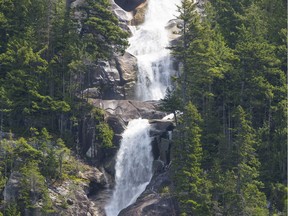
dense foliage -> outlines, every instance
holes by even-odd
[[[287,87],[286,83],[287,59],[287,27],[286,1],[280,0],[271,1],[265,0],[240,0],[236,1],[224,0],[206,1],[204,7],[197,11],[197,4],[192,0],[182,0],[179,10],[179,17],[184,23],[180,38],[177,45],[171,48],[175,56],[180,62],[181,75],[175,81],[176,89],[168,94],[162,103],[166,110],[172,110],[179,109],[183,111],[178,123],[174,147],[174,153],[175,187],[183,215],[287,215],[287,207]],[[176,109],[174,104],[181,104]]]
[[[71,154],[69,149],[79,150],[77,141],[80,121],[87,115],[94,119],[96,131],[95,138],[105,148],[111,148],[113,133],[104,120],[103,113],[88,106],[83,97],[83,86],[90,70],[87,65],[97,65],[101,61],[108,59],[112,53],[122,53],[128,44],[127,39],[128,34],[119,27],[118,20],[111,11],[109,1],[105,0],[70,1],[62,0],[0,0],[0,164],[0,189],[1,195],[0,214],[15,216],[27,210],[32,209],[41,202],[42,211],[47,213],[52,211],[51,201],[48,195],[48,186],[58,181],[75,177],[77,170],[75,159]],[[20,183],[19,193],[15,203],[5,198],[4,186],[12,176],[16,176]]]

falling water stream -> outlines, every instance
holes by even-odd
[[[132,36],[129,41],[130,45],[128,51],[137,57],[138,63],[138,80],[136,88],[136,96],[138,100],[158,100],[164,97],[166,89],[170,84],[170,77],[174,74],[170,57],[169,45],[169,38],[168,31],[164,28],[170,20],[175,19],[175,13],[177,9],[176,5],[180,0],[149,0],[147,11],[145,18],[145,22],[140,26],[135,28]]]
[[[142,101],[149,100],[158,100],[164,97],[166,89],[170,84],[170,76],[174,73],[172,67],[169,50],[167,48],[169,45],[169,37],[165,27],[170,20],[175,18],[175,14],[177,10],[176,4],[179,4],[180,0],[148,0],[148,6],[144,23],[133,30],[133,35],[130,39],[130,46],[127,51],[136,56],[138,61],[138,80],[136,88],[137,99]],[[151,151],[151,139],[149,135],[150,126],[148,120],[144,119],[135,119],[130,121],[127,128],[122,135],[122,139],[120,148],[117,154],[115,170],[116,170],[115,183],[115,188],[111,199],[105,208],[106,216],[117,216],[120,211],[131,204],[135,202],[139,195],[144,191],[152,176],[152,165],[153,159]]]
[[[105,208],[107,216],[116,216],[121,210],[134,202],[141,193],[142,193],[149,182],[152,176],[152,164],[153,158],[151,150],[151,138],[149,134],[150,125],[147,119],[137,119],[130,121],[127,128],[122,135],[123,137],[121,142],[121,146],[117,154],[115,170],[116,170],[116,176],[115,180],[116,184],[112,199],[111,200],[109,205]]]

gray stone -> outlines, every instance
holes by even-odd
[[[166,114],[163,112],[157,111],[157,105],[153,104],[153,102],[145,102],[129,100],[107,100],[95,99],[91,99],[90,102],[93,106],[98,107],[113,115],[115,115],[121,118],[126,122],[128,122],[133,119],[141,118],[152,119],[163,118]]]
[[[131,99],[135,98],[135,86],[137,79],[137,70],[138,72],[137,58],[131,54],[127,52],[125,52],[123,56],[116,56],[115,59],[116,64],[116,68],[118,71],[120,77],[120,81],[119,85],[121,86],[122,94],[123,94],[125,99]]]
[[[171,131],[175,128],[175,124],[170,120],[154,119],[150,120],[149,122],[153,127],[154,130],[162,132],[167,131]]]
[[[164,168],[165,165],[163,161],[159,160],[154,160],[152,166],[153,173],[162,172]]]
[[[152,179],[148,185],[145,190],[136,201],[135,203],[129,206],[121,211],[118,216],[169,216],[179,216],[179,209],[178,204],[176,200],[173,195],[168,192],[163,193],[163,187],[168,187],[166,188],[172,187],[172,182],[169,175],[169,172],[162,173],[154,175]]]
[[[116,67],[119,72],[121,81],[122,82],[126,83],[131,81],[135,81],[137,78],[137,69],[138,71],[137,62],[137,58],[133,55],[127,52],[125,52],[124,55],[120,56],[117,56],[115,60],[116,60]]]
[[[119,134],[118,135],[123,133],[126,128],[126,125],[122,118],[118,117],[119,116],[109,115],[106,119],[106,121],[111,129],[112,129],[115,134]]]
[[[181,35],[181,31],[183,27],[183,20],[177,19],[173,19],[168,22],[168,23],[165,27],[169,34],[169,38],[170,40],[174,40],[180,37]]]
[[[3,191],[3,195],[5,203],[6,202],[12,202],[17,200],[19,193],[20,185],[20,181],[22,176],[21,173],[17,172],[12,172],[7,182]]]
[[[89,89],[85,89],[83,92],[83,96],[86,98],[96,98],[94,99],[101,97],[101,94],[98,88],[87,88]]]

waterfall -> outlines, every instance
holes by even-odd
[[[170,52],[167,48],[169,45],[169,35],[165,27],[171,19],[175,19],[175,15],[177,8],[176,4],[180,4],[180,0],[148,0],[148,6],[145,18],[145,22],[141,25],[132,29],[133,36],[129,39],[130,45],[127,51],[136,56],[138,63],[138,80],[136,86],[136,95],[137,99],[142,101],[149,100],[158,100],[164,97],[166,88],[170,86],[170,77],[174,74],[170,57]],[[105,208],[106,216],[117,216],[122,209],[134,203],[140,194],[144,191],[152,176],[152,164],[153,160],[151,143],[151,139],[149,135],[149,124],[148,120],[140,119],[135,119],[130,121],[127,128],[122,135],[122,139],[120,148],[117,154],[115,170],[116,170],[115,183],[115,188],[111,200]]]
[[[144,191],[152,176],[152,167],[153,157],[151,152],[152,148],[150,144],[151,142],[151,138],[149,134],[150,125],[147,119],[135,119],[130,121],[126,129],[122,135],[122,139],[120,148],[117,154],[116,163],[115,169],[116,171],[115,187],[114,192],[109,204],[105,207],[106,215],[109,216],[117,216],[122,209],[135,202],[138,196]]]
[[[149,0],[148,5],[147,12],[145,16],[145,22],[133,30],[133,36],[129,39],[130,46],[127,51],[134,55],[135,55],[138,61],[138,81],[136,85],[136,96],[138,100],[158,100],[164,97],[167,87],[170,86],[170,77],[175,73],[173,70],[171,61],[170,52],[167,48],[169,45],[169,36],[165,27],[170,19],[175,19],[175,15],[177,10],[176,4],[180,4],[180,0]]]

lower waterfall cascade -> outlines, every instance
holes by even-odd
[[[152,140],[149,134],[150,129],[150,125],[147,119],[135,119],[130,121],[126,129],[123,134],[123,139],[122,139],[120,148],[117,154],[116,164],[115,168],[116,172],[115,183],[115,187],[112,198],[109,204],[105,207],[106,215],[109,216],[116,216],[122,209],[135,202],[139,195],[144,191],[150,180],[152,176],[152,165],[153,159],[152,152],[152,148],[150,144]]]

